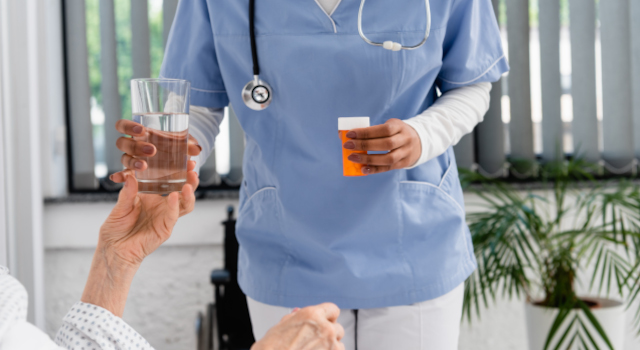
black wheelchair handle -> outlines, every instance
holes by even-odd
[[[215,285],[229,283],[231,279],[230,273],[228,270],[224,269],[216,269],[211,272],[211,283]]]

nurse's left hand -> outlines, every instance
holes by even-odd
[[[396,169],[400,169],[411,166],[417,162],[421,155],[422,150],[419,136],[415,130],[409,125],[399,119],[390,119],[384,124],[363,128],[354,129],[349,131],[346,136],[351,139],[343,144],[344,149],[366,151],[389,151],[385,154],[351,154],[348,159],[353,162],[365,165],[362,169],[363,174],[374,174]]]

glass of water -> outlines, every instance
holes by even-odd
[[[146,193],[166,194],[171,192],[180,191],[186,182],[188,155],[188,133],[190,85],[189,81],[176,79],[132,79],[131,84],[133,121],[145,127],[145,136],[134,137],[135,140],[151,143],[156,147],[156,153],[150,157],[139,157],[147,162],[147,169],[142,171],[136,171],[139,192]]]

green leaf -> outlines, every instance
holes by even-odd
[[[598,293],[600,294],[605,284],[604,284],[606,272],[607,272],[607,260],[608,254],[605,253],[604,259],[603,262],[602,273],[600,279],[600,284],[598,289]]]
[[[628,300],[628,307],[633,303],[639,294],[640,292],[640,278],[636,278],[635,283],[635,285],[633,285],[630,291],[631,296]]]
[[[607,282],[607,291],[606,295],[608,296],[610,295],[611,279],[612,275],[613,261],[612,263],[613,258],[610,258],[609,261],[608,277]]]
[[[554,320],[547,336],[544,347],[544,350],[548,349],[552,339],[558,331],[560,327],[563,323],[566,318],[569,314],[571,310],[572,309],[562,309],[562,308],[558,310],[558,314]]]
[[[598,270],[603,253],[604,249],[604,247],[601,247],[599,251],[595,266],[593,274],[591,280],[590,284],[589,289],[593,289],[592,288],[596,280],[596,275],[598,272]]]
[[[596,350],[598,350],[600,349],[594,339],[591,335],[589,330],[586,326],[582,321],[583,320],[579,320],[579,322],[585,334],[588,338]]]
[[[571,349],[571,347],[575,341],[579,336],[579,332],[577,331],[576,331],[571,339],[568,344],[567,343],[566,349]]]
[[[567,327],[563,334],[558,341],[554,350],[559,350],[563,343],[565,338],[566,338],[571,331],[575,322],[576,322],[577,318],[578,317],[574,317]],[[568,349],[575,338],[575,332],[574,335],[571,341],[567,347],[567,349]]]
[[[577,303],[589,320],[591,324],[596,330],[602,339],[609,347],[609,349],[613,350],[613,346],[610,341],[605,331],[600,324],[589,308],[588,305],[581,300],[577,299]]]

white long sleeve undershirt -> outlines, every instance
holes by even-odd
[[[211,108],[199,106],[189,106],[189,134],[194,137],[202,148],[201,153],[197,156],[190,158],[196,162],[196,167],[195,171],[199,173],[200,168],[208,158],[214,147],[216,137],[219,133],[221,124],[224,117],[224,108]]]
[[[489,107],[491,83],[479,83],[474,85],[466,86],[448,91],[440,96],[433,105],[419,115],[404,121],[415,129],[419,136],[421,143],[421,155],[419,159],[411,168],[424,163],[442,154],[451,146],[456,144],[465,134],[470,133],[477,124],[481,122]],[[190,106],[190,133],[199,143],[202,147],[202,153],[198,156],[193,158],[197,163],[197,171],[213,150],[215,138],[219,132],[219,127],[224,115],[223,108],[210,108],[198,106]]]
[[[419,115],[404,121],[416,130],[421,141],[422,152],[420,158],[412,167],[422,164],[442,154],[450,147],[458,143],[463,136],[471,132],[477,124],[483,121],[484,116],[489,108],[491,83],[484,82],[473,85],[466,86],[448,91],[438,98],[433,105]]]

